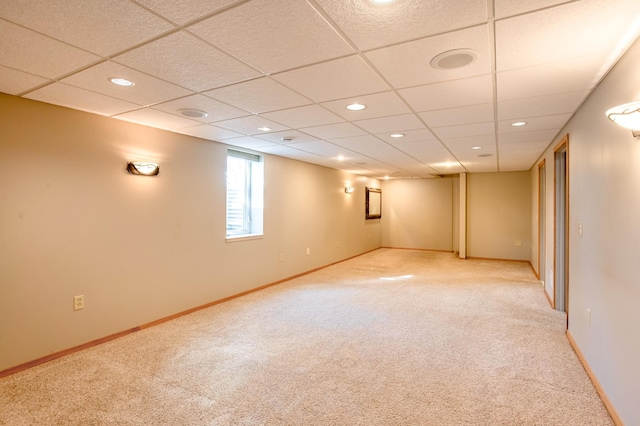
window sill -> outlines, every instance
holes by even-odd
[[[244,235],[230,236],[226,236],[226,241],[227,243],[243,241],[252,240],[262,239],[264,236],[263,234],[242,234]]]

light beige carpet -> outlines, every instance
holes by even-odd
[[[529,266],[525,263],[456,259],[451,253],[382,249],[288,282],[45,364],[0,380],[0,425],[261,425],[609,425],[613,423],[564,335],[564,316],[551,309]]]

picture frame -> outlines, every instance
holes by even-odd
[[[372,188],[366,187],[365,208],[365,216],[367,220],[372,219],[381,219],[381,189],[377,188]]]

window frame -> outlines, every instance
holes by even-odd
[[[264,194],[264,157],[259,154],[230,148],[227,150],[226,177],[226,182],[225,224],[226,229],[225,233],[227,241],[236,241],[259,238],[263,238]],[[241,190],[236,189],[235,192],[240,192],[243,199],[242,204],[242,224],[240,228],[230,229],[230,216],[231,212],[230,207],[231,203],[230,174],[229,164],[230,158],[244,160],[245,171]]]

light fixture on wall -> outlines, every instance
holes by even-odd
[[[606,114],[609,119],[619,125],[626,128],[631,129],[633,137],[640,137],[640,101],[635,102],[629,103],[617,106],[608,110]]]
[[[345,193],[348,194],[352,194],[354,191],[354,187],[350,186],[345,186]]]
[[[127,171],[131,174],[138,175],[151,176],[155,176],[159,174],[159,166],[157,163],[145,162],[129,162],[127,165]]]

